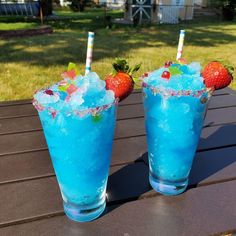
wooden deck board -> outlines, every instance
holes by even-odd
[[[1,151],[0,156],[4,155],[13,154],[38,150],[45,149],[47,148],[43,133],[40,129],[39,131],[20,133],[12,134],[0,135],[0,145]],[[220,126],[205,127],[202,131],[201,138],[198,151],[215,148],[221,148],[229,145],[231,146],[236,144],[236,124],[225,124]],[[144,119],[140,118],[138,119],[123,120],[117,122],[117,127],[116,131],[115,140],[134,138],[133,141],[136,136],[139,140],[140,136],[145,136]],[[129,140],[123,142],[128,144]],[[136,141],[135,144],[139,145]],[[131,146],[134,148],[136,146]],[[217,134],[221,133],[221,135]]]
[[[229,180],[236,179],[236,171],[235,173],[236,165],[236,147],[232,147],[219,150],[215,150],[198,153],[195,158],[190,176],[189,186],[192,187],[200,186]],[[4,170],[1,171],[0,176],[0,186],[12,182],[18,184],[17,182],[31,181],[33,179],[51,178],[54,174],[51,162],[48,156],[36,156],[38,153],[31,153],[34,155],[26,155],[22,158],[21,156],[17,157],[0,158],[0,164],[5,166]],[[155,191],[149,192],[151,189],[148,180],[148,172],[143,169],[144,177],[138,169],[140,165],[142,166],[141,160],[135,164],[125,164],[112,167],[113,175],[109,178],[116,181],[112,181],[114,189],[118,188],[120,190],[115,192],[123,196],[123,199],[128,199],[134,189],[142,195],[152,195]],[[143,156],[144,161],[147,162],[147,152]],[[148,190],[147,193],[141,191],[144,189]],[[125,193],[121,186],[127,186],[129,187],[124,187]],[[131,180],[135,180],[130,185]],[[140,177],[141,182],[137,181]],[[138,187],[134,185],[138,183]],[[138,195],[132,197],[140,197]],[[114,198],[109,200],[114,201]],[[136,171],[132,171],[136,169]]]
[[[114,206],[108,208],[108,212],[98,219],[93,222],[80,224],[69,220],[64,216],[57,216],[22,224],[0,228],[0,234],[5,236],[18,235],[53,235],[61,236],[68,235],[72,236],[77,235],[83,235],[87,236],[94,235],[130,235],[141,236],[145,235],[156,236],[168,236],[172,235],[183,236],[205,236],[230,230],[236,229],[236,206],[235,202],[236,188],[235,189],[236,181],[233,181],[225,183],[202,187],[190,190],[184,194],[178,196],[172,197],[159,196]],[[222,200],[222,191],[224,191],[224,196]],[[53,204],[59,204],[54,202]]]
[[[23,218],[33,218],[39,215],[49,214],[51,212],[55,212],[62,211],[62,201],[57,182],[55,177],[49,177],[28,181],[24,181],[0,185],[0,210],[5,213],[0,215],[0,227],[11,221],[17,221]],[[148,168],[143,162],[129,165],[115,167],[111,167],[109,181],[107,189],[108,198],[108,202],[119,202],[125,199],[133,199],[151,189],[148,184]]]
[[[185,193],[175,197],[168,197],[162,196],[152,190],[148,181],[148,162],[141,93],[136,91],[119,105],[118,118],[108,185],[108,212],[96,221],[83,224],[71,222],[63,214],[62,201],[37,114],[30,101],[26,100],[0,103],[0,167],[4,166],[0,173],[0,212],[0,235],[66,235],[71,236],[80,234],[85,235],[112,235],[116,234],[125,236],[138,235],[207,235],[236,229],[236,207],[235,203],[236,189],[236,100],[235,92],[227,88],[215,92],[211,100],[200,142],[190,175],[189,189]]]
[[[22,102],[18,101],[14,101],[10,102],[0,103],[0,119],[3,119],[17,117],[34,116],[38,115],[36,110],[33,106],[31,100],[22,100]],[[209,109],[213,109],[221,107],[226,107],[235,106],[236,104],[236,96],[235,96],[228,94],[222,94],[224,95],[217,96],[213,96],[210,101],[209,105]],[[131,95],[127,98],[128,99],[123,100],[120,104],[120,109],[125,109],[126,106],[132,105],[136,106],[141,105],[142,107],[142,94],[140,93],[135,93]],[[131,116],[133,113],[132,111]]]
[[[11,133],[23,132],[37,130],[42,129],[40,121],[37,115],[33,116],[27,116],[13,117],[9,119],[0,119],[0,134]],[[234,107],[224,107],[226,108],[208,110],[204,125],[209,126],[236,122],[236,99]],[[118,121],[128,119],[142,118],[144,115],[142,104],[134,104],[136,105],[123,106],[119,107],[117,117]],[[143,119],[141,122],[143,123]],[[220,102],[219,105],[220,107]]]

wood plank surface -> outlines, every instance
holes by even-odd
[[[62,201],[58,186],[55,177],[49,177],[28,181],[24,181],[0,185],[0,210],[5,213],[0,215],[0,227],[8,224],[12,221],[16,221],[27,218],[28,219],[36,217],[40,215],[50,214],[50,212],[57,212],[62,211]],[[132,164],[123,166],[113,167],[110,170],[110,175],[107,190],[108,198],[108,202],[119,202],[125,199],[132,199],[136,198],[151,189],[148,184],[148,167],[143,163]]]
[[[229,95],[231,94],[219,96],[213,96],[210,100],[209,104],[208,109],[214,109],[219,108],[217,109],[227,107],[236,106],[236,93],[233,95]]]
[[[0,119],[5,118],[27,116],[37,115],[37,110],[33,107],[32,102],[32,100],[21,100],[17,101],[1,102],[0,103]],[[119,106],[125,106],[135,104],[141,104],[142,102],[142,95],[139,91],[139,93],[134,93],[128,97],[119,104]]]
[[[222,149],[203,152],[197,154],[194,160],[189,182],[190,187],[200,186],[229,180],[236,179],[236,171],[235,173],[236,165],[236,147]],[[0,186],[13,182],[22,182],[28,180],[35,179],[46,178],[55,175],[49,157],[44,153],[40,156],[36,156],[37,152],[32,155],[21,155],[18,157],[14,156],[0,159],[0,164],[5,167],[0,173]],[[155,194],[152,192],[142,192],[145,189],[151,190],[148,181],[148,173],[146,169],[141,171],[137,168],[143,168],[141,160],[134,164],[127,164],[112,167],[113,173],[110,178],[112,184],[108,185],[112,188],[119,188],[113,194],[121,196],[125,199],[128,199],[132,192],[141,192],[143,196]],[[144,162],[147,163],[147,152],[142,157]],[[139,178],[141,181],[135,181]],[[136,195],[135,197],[140,197],[140,195]],[[132,184],[129,183],[133,180],[134,180]],[[137,182],[138,186],[134,186]],[[114,201],[114,198],[109,200]],[[128,186],[127,188],[123,186]],[[123,198],[120,197],[119,200]]]
[[[231,146],[235,146],[236,142],[236,124],[231,124],[227,125],[217,126],[212,127],[208,127],[203,129],[201,135],[200,142],[198,147],[198,151],[202,151],[212,149],[221,148]]]
[[[0,172],[0,184],[2,183],[33,178],[37,178],[41,176],[46,176],[54,174],[49,154],[47,150],[38,151],[25,153],[8,155],[0,157],[0,166],[5,166]],[[141,159],[142,155],[146,152],[146,140],[144,136],[139,138],[131,138],[127,140],[116,140],[113,149],[111,164],[111,166],[127,164]]]
[[[32,98],[28,99],[17,100],[5,101],[0,101],[0,107],[15,105],[26,104],[31,104],[32,100]],[[228,88],[223,88],[225,89],[218,90],[213,93],[213,97],[215,94],[216,96],[221,95],[233,94],[235,92],[232,89]],[[137,89],[133,91],[131,96],[130,96],[122,102],[124,104],[129,103],[134,99],[130,98],[132,95],[141,94],[142,92],[142,90],[141,89]]]
[[[37,130],[42,129],[40,121],[38,116],[29,116],[27,117],[17,117],[9,119],[0,119],[0,135],[2,134],[9,133],[13,133],[29,131]],[[137,105],[131,105],[127,107],[125,106],[119,107],[117,115],[117,121],[121,120],[133,118],[143,116],[143,107],[139,104]]]
[[[42,130],[36,132],[32,132],[12,134],[2,135],[0,139],[0,147],[1,151],[0,156],[12,153],[22,152],[35,151],[33,150],[46,149],[47,147]],[[116,132],[115,137],[115,139],[131,138],[135,136],[143,135],[145,132],[143,123],[140,124],[140,123],[139,119],[133,119],[135,120],[130,120],[124,121],[124,120],[117,122]],[[134,142],[137,146],[138,145],[137,141]],[[132,143],[134,141],[132,139],[131,141]]]
[[[13,117],[10,119],[0,119],[0,134],[13,133],[29,131],[37,130],[42,129],[39,119],[37,115],[33,116],[27,116]],[[219,109],[212,109],[208,110],[205,122],[205,125],[209,126],[221,124],[230,123],[236,122],[236,95],[235,98],[235,107],[227,107]],[[133,104],[135,105],[120,106],[118,110],[117,120],[130,119],[134,119],[135,117],[142,118],[144,115],[142,104]],[[218,106],[221,105],[219,100]],[[216,107],[216,102],[215,105]]]
[[[19,105],[26,104],[30,104],[32,103],[32,99],[24,99],[20,100],[16,100],[6,101],[1,101],[0,103],[0,107],[10,106]]]
[[[109,207],[107,213],[93,222],[85,223],[76,223],[67,219],[65,216],[57,216],[36,221],[2,228],[0,230],[0,234],[5,236],[18,235],[35,235],[66,236],[83,235],[87,236],[100,235],[118,235],[141,236],[145,235],[156,236],[168,236],[172,235],[183,236],[206,236],[217,233],[236,229],[236,206],[235,202],[236,188],[235,189],[236,181],[232,181],[224,183],[192,189],[181,195],[173,197],[160,196],[122,204]],[[51,201],[52,207],[58,204]],[[222,199],[222,191],[225,193]]]
[[[141,93],[137,90],[119,106],[117,126],[107,191],[108,205],[108,212],[93,222],[83,224],[71,222],[63,215],[62,202],[58,187],[36,111],[28,100],[0,103],[0,167],[5,167],[0,170],[0,211],[5,214],[0,214],[0,235],[79,235],[115,235],[129,236],[150,235],[207,235],[216,233],[236,230],[236,205],[234,204],[236,193],[236,93],[227,88],[223,90],[216,91],[212,97],[202,133],[198,149],[190,175],[189,189],[184,194],[174,197],[161,196],[152,190],[148,181],[148,167],[147,152]]]
[[[40,129],[39,131],[20,133],[2,135],[0,139],[0,145],[1,151],[0,156],[8,154],[14,154],[18,152],[26,152],[34,150],[45,149],[47,148],[43,133]],[[229,145],[236,145],[236,124],[225,124],[225,125],[214,126],[210,127],[205,127],[202,131],[201,138],[199,146],[199,150],[202,150],[223,147]],[[115,137],[115,139],[120,139],[129,138],[133,137],[138,136],[138,138],[145,135],[144,121],[143,117],[138,119],[122,120],[117,122],[117,127]],[[217,124],[213,122],[215,125]]]
[[[197,153],[194,160],[190,175],[190,179],[189,181],[191,186],[199,185],[198,186],[225,181],[232,179],[236,179],[236,147],[225,148]]]
[[[236,105],[235,107],[231,107],[219,109],[213,110],[208,110],[207,113],[204,123],[204,126],[211,126],[215,125],[224,124],[235,123],[236,121]]]
[[[230,147],[226,148],[196,153],[192,166],[189,178],[189,188],[192,188],[205,185],[215,184],[226,181],[232,180],[236,180],[236,147]],[[146,152],[143,156],[143,160],[148,167],[148,155]],[[150,195],[150,193],[147,194]]]
[[[37,111],[36,110],[33,106],[31,100],[22,100],[20,101],[14,101],[2,103],[1,101],[0,106],[0,119],[19,117],[32,116],[37,115]],[[235,106],[236,104],[236,99],[235,92],[231,92],[234,94],[232,96],[228,93],[218,96],[213,96],[210,101],[209,108],[210,109],[214,109],[214,108]],[[140,104],[142,107],[142,95],[139,91],[139,93],[135,93],[131,94],[128,98],[122,101],[119,105],[119,107],[131,105],[135,105]]]

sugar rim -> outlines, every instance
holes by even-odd
[[[103,111],[110,109],[113,105],[118,105],[119,99],[115,98],[114,99],[111,103],[95,107],[93,107],[81,110],[73,110],[65,113],[67,116],[74,115],[81,117],[88,115],[96,116],[97,115]],[[58,112],[59,113],[61,112],[57,110],[49,106],[50,107],[43,106],[42,103],[41,105],[37,99],[33,99],[32,103],[34,107],[39,111],[37,112],[48,111],[52,116],[52,118],[55,118]]]
[[[207,93],[208,98],[211,96],[214,91],[214,88],[206,88],[199,90],[193,91],[195,90],[181,90],[177,91],[173,89],[165,88],[161,87],[157,88],[158,87],[148,85],[146,82],[142,82],[142,88],[148,88],[154,95],[159,94],[161,94],[166,97],[177,96],[175,97],[187,96],[191,96],[199,98],[205,93]]]

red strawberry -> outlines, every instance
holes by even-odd
[[[119,101],[121,101],[127,97],[133,90],[134,86],[134,81],[132,75],[134,72],[138,71],[141,65],[136,65],[132,70],[129,66],[126,60],[124,59],[116,59],[116,61],[113,65],[114,70],[115,70],[113,74],[109,75],[105,78],[106,85],[106,89],[108,90],[112,90],[115,94],[115,98],[119,98]]]
[[[213,88],[217,90],[228,86],[231,82],[233,78],[232,73],[233,75],[234,68],[231,66],[226,66],[222,64],[223,63],[217,61],[213,61],[206,65],[202,73],[202,76],[204,80],[205,85],[209,88]]]

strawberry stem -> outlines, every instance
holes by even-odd
[[[114,63],[112,65],[114,70],[113,74],[117,73],[115,72],[121,72],[119,71],[129,74],[132,78],[133,73],[137,72],[140,69],[141,65],[142,64],[139,64],[135,65],[132,69],[129,65],[126,59],[120,58],[116,58]]]

